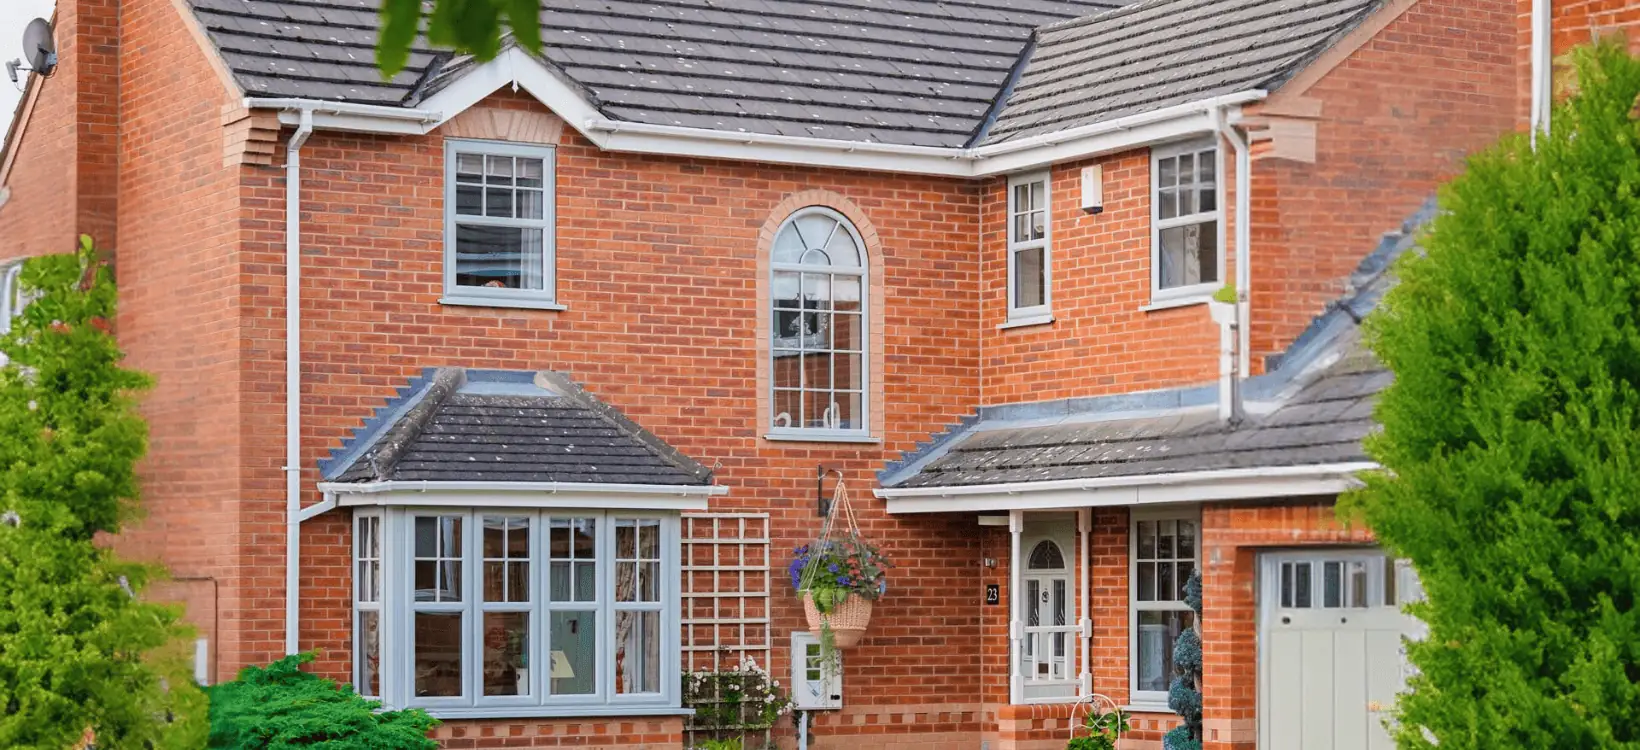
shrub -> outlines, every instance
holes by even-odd
[[[137,508],[136,464],[147,450],[147,427],[135,408],[135,395],[150,385],[147,376],[120,366],[123,355],[110,331],[116,299],[113,277],[88,237],[75,253],[34,258],[25,263],[19,280],[28,305],[0,341],[6,359],[0,369],[0,747],[65,748],[77,744],[89,730],[102,748],[199,747],[205,732],[203,697],[190,681],[188,629],[180,624],[180,609],[140,599],[149,581],[163,574],[158,568],[121,561],[96,535],[118,533]]]
[[[1465,173],[1444,189],[1420,257],[1409,257],[1397,267],[1399,281],[1366,328],[1375,353],[1396,375],[1376,408],[1383,432],[1368,441],[1368,451],[1383,467],[1344,503],[1346,512],[1359,513],[1391,551],[1412,561],[1428,598],[1407,608],[1427,625],[1427,637],[1407,646],[1416,669],[1392,727],[1401,748],[1640,748],[1640,421],[1640,128],[1631,112],[1640,93],[1640,63],[1613,43],[1576,52],[1579,92],[1554,112],[1552,133],[1538,136],[1535,150],[1521,134],[1471,159]]]
[[[351,687],[304,672],[300,666],[313,660],[313,654],[290,655],[265,667],[248,667],[241,671],[237,680],[210,688],[210,747],[238,750],[277,750],[281,748],[313,748],[327,750],[370,748],[377,750],[436,750],[437,744],[426,733],[440,723],[420,710],[377,712],[382,704],[358,696]]]

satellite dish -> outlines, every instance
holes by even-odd
[[[54,72],[58,62],[53,31],[49,22],[43,19],[37,18],[29,22],[24,31],[23,38],[23,48],[27,67],[40,75],[48,77]]]

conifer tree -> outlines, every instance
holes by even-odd
[[[1640,748],[1640,126],[1633,112],[1640,89],[1640,62],[1610,42],[1575,54],[1580,91],[1553,112],[1553,132],[1538,137],[1535,150],[1522,134],[1470,159],[1465,173],[1446,187],[1419,257],[1409,257],[1397,267],[1399,282],[1367,325],[1374,352],[1396,375],[1376,408],[1384,430],[1368,442],[1368,452],[1384,467],[1346,500],[1345,512],[1358,512],[1392,553],[1411,560],[1428,599],[1408,608],[1427,625],[1427,637],[1407,644],[1415,671],[1391,727],[1400,748],[1513,748]]]
[[[1201,576],[1199,569],[1192,573],[1186,584],[1184,601],[1196,615],[1196,622],[1192,627],[1184,629],[1176,640],[1173,653],[1174,675],[1168,694],[1168,706],[1184,720],[1163,736],[1164,750],[1200,750],[1202,743],[1202,720],[1203,698],[1201,692],[1203,661],[1202,645],[1199,633],[1202,604]]]
[[[19,278],[27,306],[0,341],[8,361],[0,370],[0,747],[70,748],[90,729],[99,748],[198,748],[205,742],[204,698],[190,682],[178,609],[143,601],[140,596],[159,569],[119,560],[101,536],[115,534],[134,516],[138,494],[135,466],[146,450],[146,425],[134,409],[134,396],[150,385],[147,376],[121,367],[122,354],[109,330],[116,308],[112,275],[86,237],[77,252],[27,260]]]

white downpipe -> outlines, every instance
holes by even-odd
[[[1008,656],[1009,664],[1010,704],[1023,703],[1023,677],[1020,664],[1023,652],[1023,636],[1021,597],[1023,596],[1021,570],[1023,562],[1021,558],[1021,543],[1023,528],[1023,510],[1010,510],[1009,515],[1010,545],[1010,586],[1009,601],[1010,605],[1009,636],[1010,646]]]
[[[1219,343],[1218,417],[1221,422],[1232,422],[1239,416],[1239,405],[1237,401],[1238,384],[1236,379],[1235,358],[1236,319],[1239,306],[1216,301],[1208,303],[1211,319],[1219,326],[1220,332]]]
[[[1090,565],[1090,553],[1093,509],[1083,508],[1078,510],[1078,529],[1081,537],[1080,564],[1077,572],[1079,581],[1082,604],[1081,631],[1081,669],[1079,691],[1079,697],[1084,698],[1092,695],[1091,660],[1092,639]]]
[[[1550,126],[1552,69],[1552,41],[1551,0],[1533,0],[1531,8],[1531,82],[1530,137],[1535,149],[1538,132],[1547,132]]]
[[[1250,248],[1250,207],[1251,203],[1250,146],[1246,136],[1229,123],[1225,110],[1220,110],[1214,121],[1222,136],[1230,141],[1235,152],[1235,180],[1234,233],[1236,312],[1237,341],[1236,368],[1237,380],[1246,379],[1250,373],[1250,295],[1251,273]]]
[[[305,108],[300,111],[300,123],[288,142],[286,158],[286,295],[286,372],[285,395],[286,417],[286,457],[285,461],[287,521],[285,638],[287,655],[297,653],[299,649],[298,607],[299,595],[301,501],[300,492],[300,281],[300,151],[313,131],[313,109]]]

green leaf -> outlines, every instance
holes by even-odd
[[[509,0],[507,5],[508,21],[515,39],[521,48],[533,54],[539,54],[541,50],[541,38],[540,5],[539,0]]]
[[[420,0],[383,0],[381,10],[382,23],[377,49],[377,63],[385,78],[390,78],[404,68],[408,61],[410,52],[420,26],[421,14]]]

